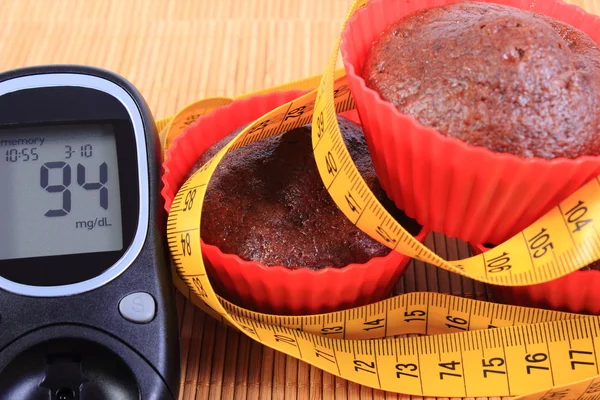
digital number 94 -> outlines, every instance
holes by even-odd
[[[46,191],[50,193],[58,193],[62,194],[62,207],[59,209],[51,209],[46,212],[44,216],[51,217],[67,216],[71,210],[71,192],[69,188],[71,183],[71,166],[64,162],[58,161],[44,163],[40,168],[40,186]],[[105,186],[108,181],[108,165],[104,162],[99,165],[99,182],[86,182],[86,167],[81,164],[77,163],[77,182],[79,186],[86,190],[99,190],[99,198],[100,207],[107,211],[108,207],[108,188]],[[50,184],[50,171],[54,169],[61,170],[62,176],[62,182],[59,184]]]

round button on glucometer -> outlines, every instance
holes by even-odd
[[[155,302],[152,296],[147,293],[141,292],[136,292],[128,295],[121,300],[119,304],[119,311],[124,318],[135,323],[148,323],[154,318],[156,310]]]

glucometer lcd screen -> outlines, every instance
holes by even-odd
[[[79,124],[4,128],[0,129],[0,260],[113,251],[120,251],[123,247],[123,237],[118,157],[114,130],[111,124]]]

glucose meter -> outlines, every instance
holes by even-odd
[[[81,66],[43,66],[12,71],[0,75],[0,396],[9,399],[80,400],[101,399],[174,399],[178,397],[179,377],[179,352],[176,314],[164,230],[165,218],[159,195],[159,173],[160,151],[153,118],[142,96],[128,81],[107,71]]]

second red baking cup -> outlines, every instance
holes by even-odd
[[[600,271],[591,270],[576,271],[557,279],[540,284],[514,287],[508,286],[490,286],[495,299],[503,303],[528,307],[548,309],[576,313],[600,315]],[[474,245],[470,245],[474,254],[480,254],[490,249],[481,244]]]
[[[353,264],[340,268],[327,268],[317,271],[301,268],[292,270],[281,266],[266,266],[261,263],[243,260],[237,255],[223,253],[218,247],[202,242],[202,253],[208,273],[217,293],[240,306],[260,312],[292,315],[324,313],[364,305],[382,300],[392,292],[394,286],[411,259],[395,251],[384,257],[374,258],[363,264]],[[234,130],[251,122],[267,112],[300,96],[303,92],[287,92],[253,96],[243,100],[236,101],[201,117],[178,137],[168,151],[164,164],[163,186],[162,194],[168,211],[174,198],[189,172],[203,152]],[[427,232],[422,228],[416,237],[420,242],[424,242]]]
[[[372,0],[352,17],[342,35],[341,51],[351,91],[354,98],[377,173],[384,189],[392,200],[411,217],[432,230],[475,243],[493,242],[500,243],[521,231],[555,206],[592,178],[600,174],[600,157],[583,157],[574,160],[562,159],[547,160],[522,158],[508,154],[495,153],[483,148],[468,145],[457,139],[444,136],[434,129],[422,125],[412,117],[401,113],[391,103],[384,101],[378,93],[367,87],[361,76],[364,61],[372,44],[387,27],[419,9],[459,2],[455,0],[434,0],[426,1]],[[559,19],[584,31],[596,42],[600,42],[600,18],[586,13],[581,9],[556,0],[496,0],[491,2],[526,9]]]

